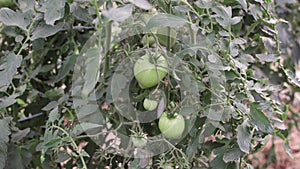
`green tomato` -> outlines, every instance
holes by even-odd
[[[141,41],[144,46],[152,46],[155,42],[155,38],[153,36],[149,35],[144,35],[142,39],[142,41]]]
[[[157,35],[158,41],[160,45],[167,47],[168,43],[168,39],[170,36],[170,47],[173,47],[176,41],[177,34],[176,30],[172,29],[170,29],[170,35],[168,31],[169,28],[165,27],[161,27],[163,28],[159,28],[156,33]]]
[[[131,139],[133,143],[134,146],[137,147],[142,147],[146,146],[147,142],[147,139],[143,137],[140,137],[132,136]]]
[[[158,84],[166,75],[168,71],[167,69],[168,65],[166,59],[162,55],[158,54],[159,55],[151,54],[147,54],[138,59],[134,66],[134,75],[138,82],[140,87],[143,89],[152,87]],[[153,55],[153,61],[155,57],[156,59],[157,57],[156,64],[151,63],[150,60],[152,60],[150,56],[151,55]]]
[[[147,98],[145,99],[144,100],[143,105],[146,110],[152,111],[156,109],[158,104],[159,103],[155,100],[151,100]]]
[[[14,0],[0,0],[0,7],[10,7],[14,5]]]
[[[171,139],[179,139],[182,135],[185,128],[185,121],[182,115],[178,114],[179,113],[174,113],[173,117],[169,118],[167,112],[163,112],[159,119],[159,123],[158,125],[161,132],[164,136],[165,137]]]

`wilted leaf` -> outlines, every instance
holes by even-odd
[[[132,5],[125,5],[124,7],[112,8],[111,8],[107,10],[102,12],[103,15],[107,18],[114,21],[118,22],[122,22],[131,16],[132,12]]]
[[[17,12],[14,11],[8,8],[1,8],[0,11],[0,21],[4,23],[5,25],[12,26],[17,26],[22,29],[25,30],[26,30],[26,28],[30,23],[30,21],[25,19],[23,14],[17,11]]]

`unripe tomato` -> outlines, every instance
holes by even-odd
[[[144,46],[152,46],[155,42],[155,38],[153,36],[149,35],[144,35],[142,39],[142,41],[141,41]]]
[[[140,137],[132,136],[131,139],[133,143],[134,146],[137,147],[142,147],[146,146],[147,142],[147,139],[143,137]]]
[[[168,71],[167,69],[168,65],[166,59],[162,55],[158,54],[159,55],[151,54],[145,54],[145,55],[138,59],[134,66],[134,75],[138,82],[141,88],[143,89],[152,87],[158,84],[162,78],[163,79],[165,77]],[[152,63],[151,62],[156,59],[156,64]],[[154,55],[151,58],[150,55]]]
[[[156,109],[158,104],[159,103],[155,100],[151,100],[147,98],[145,99],[144,100],[143,105],[145,109],[151,111]]]
[[[170,29],[170,34],[169,36],[168,29],[170,28],[164,27],[160,28],[159,28],[156,33],[157,35],[159,44],[163,46],[167,47],[168,43],[168,39],[170,36],[170,47],[174,46],[176,40],[177,34],[176,30],[172,29]]]
[[[0,0],[0,7],[10,7],[14,5],[14,0]]]
[[[161,132],[164,136],[165,137],[171,139],[179,139],[182,135],[185,128],[185,121],[182,115],[178,114],[179,113],[174,113],[173,117],[168,117],[168,116],[167,112],[163,112],[159,119],[159,123],[158,125]]]

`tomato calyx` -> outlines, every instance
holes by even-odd
[[[140,131],[138,132],[131,130],[130,129],[131,133],[132,131],[131,140],[134,146],[139,148],[142,147],[146,146],[147,142],[148,142],[147,139],[147,134],[144,133]]]

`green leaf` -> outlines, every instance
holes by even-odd
[[[247,7],[248,9],[247,5],[247,1],[245,0],[237,0],[235,1],[239,2],[243,9],[247,11]]]
[[[91,15],[87,9],[81,6],[82,5],[76,2],[75,2],[71,4],[70,5],[70,11],[76,18],[77,19],[81,21],[88,22],[86,23],[90,23],[94,20],[93,19]]]
[[[17,142],[24,138],[26,136],[27,136],[30,131],[30,128],[27,128],[23,130],[19,130],[11,135],[11,141],[13,142]]]
[[[148,10],[152,9],[152,5],[146,0],[129,0],[129,2],[130,2],[136,6],[143,9]]]
[[[147,33],[151,28],[156,27],[166,27],[179,28],[184,26],[187,22],[187,20],[174,15],[172,15],[164,13],[158,13],[158,14],[152,17],[147,24],[145,30]]]
[[[245,122],[238,126],[237,129],[237,142],[239,146],[240,150],[244,151],[242,152],[248,153],[250,152],[251,136],[248,125],[248,123],[246,120]]]
[[[271,124],[269,119],[268,118],[259,108],[259,104],[256,102],[252,102],[254,103],[250,103],[250,112],[251,122],[258,127],[259,130],[266,133],[271,133],[273,132],[273,128]]]
[[[75,126],[72,132],[75,134],[73,135],[78,135],[88,130],[97,128],[101,127],[101,125],[92,123],[84,122],[82,123],[81,123]]]
[[[74,65],[75,65],[76,59],[78,55],[74,54],[70,55],[69,55],[63,63],[62,68],[60,68],[58,73],[56,77],[55,78],[54,83],[61,81],[61,80],[67,76],[69,72],[73,69]]]
[[[238,147],[233,147],[235,148],[231,148],[224,153],[223,159],[225,163],[226,163],[237,160],[244,154]]]
[[[296,77],[294,73],[290,70],[283,68],[283,70],[288,78],[290,79],[293,84],[299,87],[300,87],[300,82]]]
[[[212,8],[212,11],[216,13],[216,20],[220,25],[226,29],[231,25],[232,10],[230,6],[228,7],[222,6],[219,6]]]
[[[214,159],[214,160],[211,161],[210,166],[211,164],[212,169],[222,169],[226,168],[226,166],[225,168],[226,164],[223,159],[223,154],[221,154],[217,155]]]
[[[64,30],[63,24],[61,23],[53,26],[44,24],[41,24],[36,28],[34,30],[31,37],[31,40],[34,40],[40,38],[45,38],[53,35],[60,31]]]
[[[82,93],[86,96],[93,90],[98,80],[100,73],[100,65],[101,59],[99,53],[99,49],[97,48],[90,48],[85,54],[86,59],[85,63],[85,67],[84,82]]]
[[[11,52],[0,60],[0,91],[4,91],[9,86],[12,81],[14,75],[17,71],[17,68],[20,67],[22,61],[22,57],[20,56],[18,56]]]
[[[16,12],[8,8],[1,8],[0,11],[0,22],[4,23],[5,25],[12,26],[16,26],[24,30],[26,30],[26,28],[30,23],[30,21],[25,19],[24,14],[23,14],[18,11]]]
[[[0,168],[3,169],[5,166],[7,158],[7,144],[4,142],[0,141]]]
[[[9,151],[7,164],[6,169],[25,169],[25,167],[24,167],[22,162],[21,151],[20,147],[15,146],[17,145],[11,144],[9,147]]]
[[[1,128],[0,137],[0,141],[3,142],[7,143],[9,140],[9,135],[11,134],[9,126],[9,122],[11,121],[11,118],[3,118],[5,119],[0,119],[0,130]]]
[[[16,98],[20,95],[18,94],[14,94],[8,97],[6,97],[0,98],[0,108],[5,108],[14,104],[15,102],[16,104]]]
[[[132,10],[132,5],[125,5],[125,6],[117,8],[116,7],[108,9],[108,10],[102,12],[103,16],[104,16],[109,19],[117,22],[122,22],[129,18],[131,16],[132,12],[133,8]]]
[[[66,0],[49,0],[44,2],[41,9],[44,13],[44,19],[46,23],[53,26],[55,22],[56,21],[62,18],[63,18],[65,10],[65,6]]]
[[[7,158],[7,143],[9,140],[9,135],[11,134],[9,126],[9,121],[12,119],[10,118],[6,118],[4,119],[0,119],[0,130],[1,128],[0,137],[0,168],[4,168]]]

